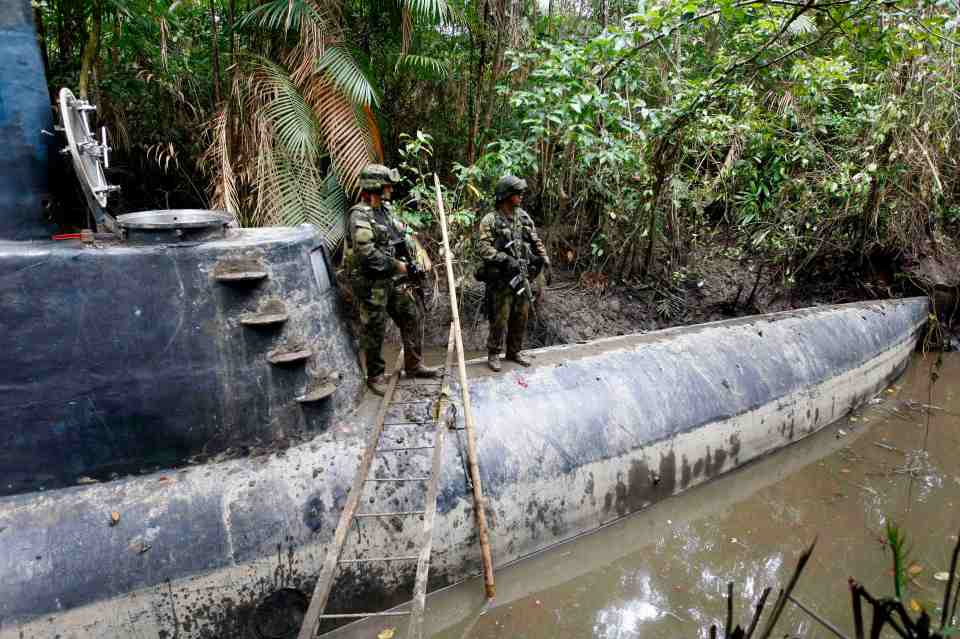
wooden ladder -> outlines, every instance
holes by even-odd
[[[323,565],[297,639],[314,639],[323,619],[356,620],[371,617],[409,617],[407,639],[421,639],[433,535],[433,530],[445,432],[448,428],[445,418],[450,401],[450,378],[452,373],[455,344],[453,326],[451,326],[447,352],[446,365],[442,382],[433,386],[440,386],[439,396],[435,400],[401,401],[394,400],[402,366],[402,352],[398,357],[394,372],[389,379],[387,390],[382,400],[366,447]],[[323,614],[340,566],[371,563],[416,561],[417,567],[411,606],[407,612],[360,612]],[[364,519],[423,516],[423,524],[418,553],[342,559],[343,550],[350,530]],[[357,512],[366,487],[379,482],[419,483],[427,485],[423,510],[388,512]],[[433,450],[429,475],[408,477],[368,478],[376,455],[402,454],[420,450]],[[413,428],[424,427],[434,435],[432,444],[412,446],[382,446],[381,441],[385,428]],[[430,416],[425,421],[408,421],[386,422],[391,407],[404,404],[423,404],[434,403]],[[414,384],[409,388],[422,388],[425,384]]]

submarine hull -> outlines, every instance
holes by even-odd
[[[786,446],[840,418],[878,392],[905,369],[928,314],[925,297],[825,307],[740,319],[534,351],[535,366],[491,375],[482,372],[482,362],[470,366],[470,384],[495,562],[500,566],[599,527]],[[259,637],[273,614],[296,619],[321,567],[362,450],[368,423],[359,415],[279,454],[214,463],[99,484],[0,499],[0,578],[5,596],[0,599],[0,637]],[[431,589],[452,583],[479,572],[479,552],[460,451],[455,434],[448,439],[434,534]],[[375,610],[408,599],[415,565],[395,564],[340,570],[330,609]],[[345,557],[377,557],[415,546],[422,527],[417,518],[370,519],[345,549]],[[416,510],[422,489],[383,483],[369,493],[378,509]],[[374,474],[410,470],[418,461],[411,457],[372,469]]]

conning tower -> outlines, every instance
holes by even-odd
[[[312,226],[239,229],[224,211],[188,210],[143,211],[115,215],[107,201],[110,189],[103,171],[108,156],[107,141],[95,124],[95,107],[62,90],[58,100],[67,146],[99,231],[80,240],[51,241],[41,205],[46,188],[47,153],[60,150],[50,135],[51,108],[28,0],[0,0],[0,116],[0,128],[7,151],[0,163],[0,392],[0,496],[72,484],[84,477],[101,479],[209,458],[223,452],[242,453],[300,441],[327,428],[353,406],[361,387],[358,363],[325,250]]]

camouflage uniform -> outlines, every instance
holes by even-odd
[[[493,274],[486,282],[490,317],[490,330],[487,345],[488,353],[499,353],[506,333],[506,354],[509,359],[515,357],[521,350],[530,308],[530,299],[525,295],[517,295],[509,285],[509,280],[515,274],[507,272],[507,265],[510,257],[529,261],[532,256],[546,257],[546,250],[537,233],[532,219],[524,210],[517,208],[511,217],[498,210],[489,213],[481,220],[478,247],[480,256],[484,261],[488,273]]]
[[[360,340],[361,349],[365,352],[368,380],[384,374],[385,364],[382,355],[382,348],[388,316],[394,320],[400,330],[404,348],[404,366],[407,371],[419,368],[422,364],[422,315],[413,290],[406,277],[398,273],[398,265],[394,247],[396,243],[408,241],[402,224],[391,215],[388,204],[376,209],[363,202],[352,207],[349,216],[348,232],[351,255],[352,283],[363,330]]]

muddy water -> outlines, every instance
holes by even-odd
[[[935,573],[947,570],[960,519],[960,393],[960,354],[946,354],[939,381],[930,389],[931,356],[917,356],[903,378],[856,414],[787,449],[711,483],[661,503],[619,523],[497,572],[498,597],[490,609],[482,609],[482,585],[475,580],[430,596],[427,623],[435,639],[506,637],[547,638],[707,637],[711,623],[723,624],[726,583],[735,581],[735,618],[745,625],[751,607],[766,585],[776,588],[787,580],[802,549],[817,537],[816,549],[794,596],[853,636],[846,579],[853,575],[875,595],[893,594],[889,558],[882,543],[884,524],[889,519],[903,524],[913,549],[907,597],[935,612],[944,586],[934,579]],[[791,605],[775,636],[832,637]],[[343,636],[376,637],[381,630],[397,625],[395,637],[403,637],[404,625],[379,622],[337,634]]]

